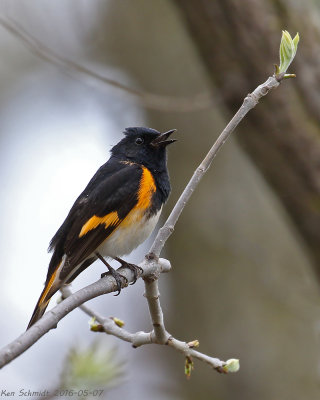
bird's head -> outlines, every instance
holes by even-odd
[[[142,127],[131,127],[124,130],[125,137],[111,149],[111,152],[114,157],[142,164],[149,168],[157,170],[161,170],[162,168],[166,168],[166,147],[177,140],[173,139],[169,139],[170,135],[175,131],[175,129],[162,133],[154,129]]]

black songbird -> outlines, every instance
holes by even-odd
[[[120,293],[122,277],[107,262],[104,257],[117,260],[120,264],[133,270],[136,279],[140,268],[126,262],[119,257],[129,253],[149,237],[159,218],[162,207],[170,194],[170,184],[166,162],[166,146],[176,140],[168,138],[176,130],[171,130],[162,134],[154,129],[139,127],[132,127],[125,130],[125,137],[111,149],[111,157],[105,164],[100,167],[73,205],[67,217],[50,242],[49,249],[53,253],[49,266],[45,285],[29,323],[28,329],[43,315],[51,298],[65,283],[69,283],[98,258],[103,261],[115,279]]]

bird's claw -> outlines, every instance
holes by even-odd
[[[143,269],[140,267],[134,264],[129,263],[117,257],[116,260],[120,263],[122,267],[128,268],[132,271],[134,275],[134,278],[133,281],[129,284],[133,285],[137,280],[139,276],[143,273]]]
[[[133,285],[137,280],[140,275],[144,272],[142,268],[134,264],[127,263],[126,267],[130,269],[133,273],[134,274],[134,278],[133,281],[129,284]]]
[[[117,294],[113,295],[117,297],[120,293],[122,288],[122,286],[126,286],[128,285],[128,281],[126,277],[117,272],[113,269],[111,270],[110,268],[109,272],[106,272],[101,274],[101,278],[105,277],[106,276],[110,273],[115,280],[116,282],[117,290]]]

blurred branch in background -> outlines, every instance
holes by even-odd
[[[280,66],[276,68],[276,73],[244,98],[242,105],[215,142],[204,159],[191,178],[165,223],[159,231],[144,261],[140,266],[143,270],[142,276],[145,283],[145,296],[148,302],[149,310],[153,326],[153,330],[149,333],[139,332],[132,334],[119,327],[114,321],[101,317],[96,313],[91,311],[86,307],[82,309],[102,324],[102,330],[121,339],[132,343],[134,347],[152,343],[170,346],[184,354],[186,358],[186,373],[189,377],[192,367],[192,357],[196,358],[207,363],[219,372],[236,372],[239,368],[238,360],[231,359],[225,362],[198,352],[193,349],[198,341],[186,343],[179,341],[166,331],[162,310],[159,297],[160,296],[158,284],[160,273],[169,271],[171,267],[169,262],[159,258],[162,249],[173,231],[177,221],[189,199],[220,149],[234,130],[250,110],[256,106],[261,98],[267,95],[272,88],[277,88],[283,79],[294,76],[286,73],[288,68],[295,56],[299,39],[298,34],[293,41],[287,32],[283,32],[280,47]],[[71,311],[85,302],[100,295],[116,291],[116,284],[109,275],[107,279],[101,279],[97,282],[82,289],[72,295],[65,290],[66,300],[48,312],[26,332],[13,342],[0,351],[0,368],[14,359],[31,346],[42,336],[57,325],[59,321]],[[125,268],[120,268],[128,283],[134,280],[133,272]]]
[[[86,67],[64,57],[49,48],[39,40],[31,35],[16,21],[12,18],[8,16],[4,18],[0,16],[0,25],[10,32],[17,38],[33,53],[47,62],[54,64],[74,74],[80,75],[83,78],[92,78],[107,85],[115,88],[134,98],[141,106],[152,109],[162,111],[166,111],[187,112],[205,109],[212,107],[217,103],[212,100],[212,94],[208,93],[200,93],[190,97],[177,97],[154,94],[141,91],[127,86],[117,81],[102,75]]]
[[[95,340],[88,348],[79,348],[76,345],[71,348],[66,358],[61,376],[60,388],[65,389],[71,388],[76,389],[83,389],[84,387],[89,391],[97,390],[97,388],[102,389],[117,384],[124,373],[123,368],[123,362],[117,361],[116,349],[105,345],[102,341]]]

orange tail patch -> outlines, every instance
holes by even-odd
[[[62,260],[61,260],[51,277],[49,281],[45,286],[40,296],[33,313],[28,325],[27,329],[28,329],[41,318],[43,314],[44,314],[47,307],[52,296],[56,293],[59,288],[59,287],[52,288],[55,281],[57,273],[62,262]]]

